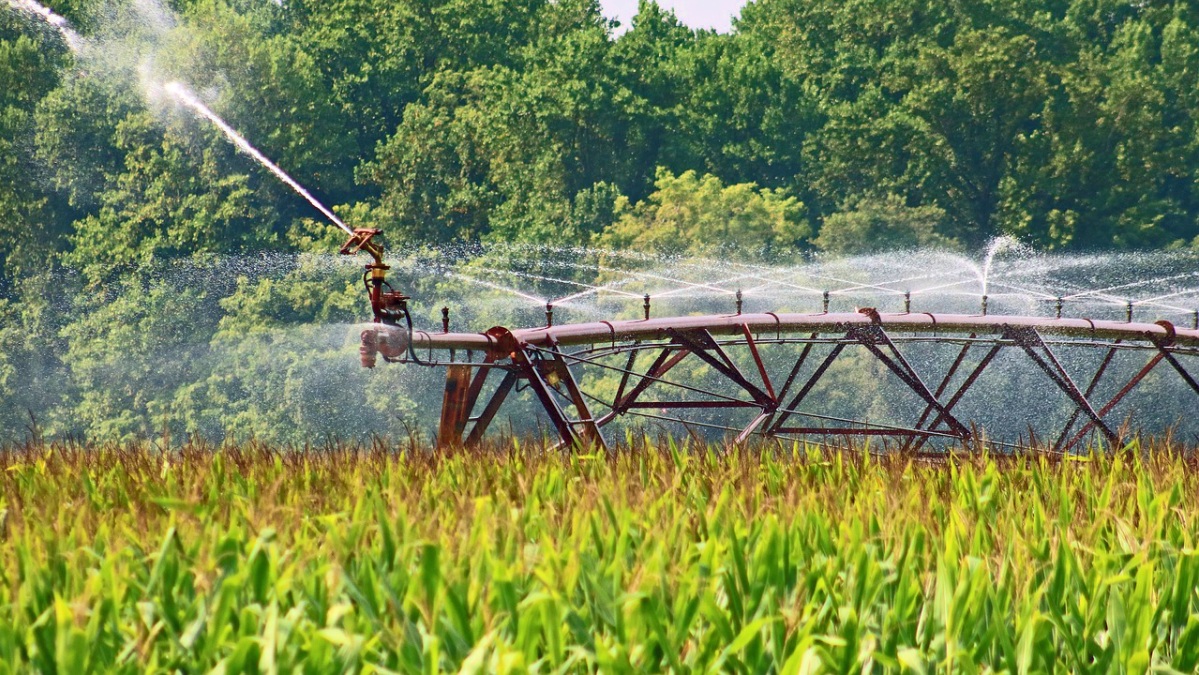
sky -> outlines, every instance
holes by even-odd
[[[731,20],[745,3],[745,0],[658,0],[658,4],[664,8],[672,10],[681,21],[692,28],[714,28],[720,31],[728,31],[731,26]],[[621,30],[627,30],[631,25],[631,19],[636,14],[638,0],[601,0],[601,5],[606,16],[618,19],[621,23]]]

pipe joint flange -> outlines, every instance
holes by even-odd
[[[881,325],[881,316],[877,309],[872,307],[857,308],[858,313],[867,317],[870,319],[872,324],[877,325]]]
[[[1158,341],[1159,346],[1169,346],[1174,344],[1177,335],[1175,325],[1171,322],[1163,319],[1155,321],[1155,325],[1162,327],[1166,332],[1166,336],[1159,342]]]
[[[493,357],[500,358],[511,358],[515,353],[521,349],[521,345],[519,341],[511,331],[505,327],[501,326],[496,326],[486,330],[485,335],[491,339],[490,350]]]

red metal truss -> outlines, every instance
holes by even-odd
[[[866,308],[854,314],[736,314],[561,325],[515,330],[496,327],[482,334],[416,331],[410,335],[389,335],[402,328],[375,325],[364,333],[364,341],[409,342],[422,364],[448,367],[438,440],[443,447],[479,443],[515,388],[527,386],[563,446],[606,446],[603,427],[626,415],[726,430],[737,443],[754,436],[882,436],[902,440],[905,448],[918,450],[934,438],[965,445],[975,439],[970,420],[960,419],[954,410],[1005,350],[1023,355],[1074,408],[1054,447],[1067,452],[1095,432],[1114,445],[1121,441],[1109,414],[1163,361],[1199,397],[1199,384],[1181,361],[1199,356],[1199,330],[1177,329],[1167,322],[1143,323],[994,315],[881,314]],[[903,426],[817,414],[803,405],[839,358],[851,347],[866,353],[920,403],[911,425]],[[1091,402],[1117,353],[1138,351],[1150,354],[1146,364],[1098,407]],[[921,372],[904,353],[904,345],[923,342],[961,344],[961,349],[943,372]],[[1091,348],[1105,352],[1094,374],[1069,373],[1054,350],[1062,346]],[[799,350],[794,360],[773,375],[762,346],[791,345]],[[620,373],[614,395],[590,390],[587,380],[596,372]],[[719,410],[747,410],[742,425],[714,424],[706,411]],[[710,384],[675,375],[683,362],[691,362]],[[493,370],[500,377],[476,415]],[[820,362],[812,363],[816,346],[829,347]],[[638,366],[644,353],[654,355],[647,366]],[[967,362],[970,355],[985,348],[977,362]],[[1085,375],[1085,390],[1074,382]],[[483,361],[470,360],[475,352],[483,355]],[[455,357],[466,350],[466,362]]]

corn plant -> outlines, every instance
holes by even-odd
[[[1199,502],[1195,457],[1162,446],[1064,459],[1040,454],[950,456],[938,461],[797,446],[736,449],[665,442],[605,454],[553,453],[512,444],[458,455],[376,446],[281,449],[252,444],[214,448],[192,443],[167,452],[139,446],[28,445],[0,452],[0,673],[179,672],[189,673],[674,672],[805,673],[1051,672],[1192,673],[1199,669]]]

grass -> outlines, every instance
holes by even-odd
[[[452,457],[371,447],[284,452],[254,444],[216,449],[191,444],[166,455],[143,447],[25,446],[0,453],[0,672],[527,672],[585,671],[868,672],[1195,672],[1199,665],[1199,471],[1199,458],[1161,448],[1074,459],[979,456],[934,463],[798,447],[757,451],[677,447],[668,442],[607,456],[546,454],[514,446]]]

